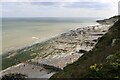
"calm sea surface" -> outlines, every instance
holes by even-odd
[[[96,19],[94,18],[3,18],[2,21],[2,48],[3,52],[11,49],[18,48],[22,46],[24,46],[34,43],[39,42],[45,40],[62,33],[65,32],[69,31],[69,30],[78,28],[83,27],[87,25],[92,25],[97,23],[95,23]]]

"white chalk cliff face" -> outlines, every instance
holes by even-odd
[[[27,47],[21,51],[23,52],[30,51],[34,52],[29,55],[32,56],[36,55],[36,57],[27,61],[23,63],[21,63],[17,66],[13,66],[1,72],[4,75],[8,73],[13,73],[15,72],[25,74],[29,76],[27,77],[38,78],[48,78],[54,74],[55,73],[54,70],[51,74],[51,71],[39,65],[34,65],[29,63],[29,62],[41,64],[45,64],[56,67],[62,69],[67,65],[72,63],[79,59],[84,53],[92,49],[97,42],[98,38],[105,34],[106,33],[113,23],[117,21],[116,17],[114,18],[109,18],[111,19],[97,21],[98,23],[102,23],[100,25],[88,26],[87,26],[83,28],[79,28],[75,30],[72,30],[68,32],[62,34],[43,43],[42,44],[38,43],[37,44],[33,46]],[[36,52],[36,50],[39,50],[40,48],[41,52]],[[12,52],[15,53],[17,52]],[[16,55],[12,56],[13,57]],[[33,38],[35,38],[34,36]],[[112,21],[112,24],[111,23]]]

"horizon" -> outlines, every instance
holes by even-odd
[[[37,19],[44,18],[45,19],[46,18],[55,19],[59,18],[57,19],[62,18],[66,19],[64,18],[68,19],[71,18],[69,19],[73,18],[78,19],[76,18],[81,19],[79,18],[84,19],[82,18],[87,19],[106,19],[111,17],[1,17],[0,16],[1,21],[3,19]],[[115,16],[117,16],[116,14]],[[110,16],[112,17],[114,16]]]
[[[39,16],[41,17],[0,17],[1,18],[100,18],[100,17],[58,17],[60,16],[56,17],[52,17],[48,16],[49,17],[45,17]],[[102,18],[104,17],[101,17],[101,19]]]

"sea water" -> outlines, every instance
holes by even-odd
[[[37,18],[2,18],[2,50],[3,52],[6,51],[13,49],[18,48],[22,46],[25,46],[33,43],[38,42],[45,40],[62,33],[69,31],[69,30],[78,28],[88,26],[86,25],[91,25],[96,24],[96,18],[81,18],[79,17],[75,18],[71,18],[55,17],[41,17]]]

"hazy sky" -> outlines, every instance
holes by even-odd
[[[1,7],[0,10],[0,15],[2,15],[4,17],[110,17],[118,14],[118,1],[120,0],[62,0],[64,1],[60,0],[1,0],[0,7]]]

